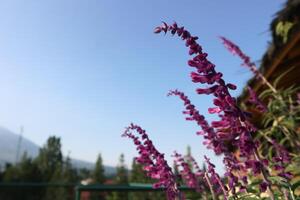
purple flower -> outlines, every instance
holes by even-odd
[[[197,42],[198,37],[192,36],[184,27],[180,27],[175,23],[171,25],[164,24],[159,28],[166,29],[174,35],[177,33],[186,44],[189,49],[189,54],[194,56],[188,61],[188,65],[196,70],[190,74],[192,81],[198,84],[210,85],[205,88],[199,88],[195,91],[199,94],[214,95],[214,104],[216,107],[208,109],[210,113],[217,113],[220,119],[211,123],[211,125],[208,124],[203,116],[196,110],[194,105],[191,104],[189,99],[182,93],[177,91],[171,91],[171,94],[179,96],[183,100],[186,107],[184,114],[190,115],[185,119],[196,121],[198,125],[202,128],[201,134],[204,135],[205,140],[204,142],[208,147],[213,149],[216,154],[221,154],[225,155],[224,159],[229,177],[229,185],[232,190],[238,184],[237,177],[235,177],[233,172],[237,170],[245,170],[249,167],[257,173],[262,172],[263,177],[267,179],[266,175],[268,172],[258,155],[256,149],[259,142],[252,138],[252,134],[256,130],[249,120],[248,115],[238,107],[236,99],[230,95],[229,89],[236,89],[236,86],[230,83],[226,83],[221,74],[215,70],[215,65],[210,62],[207,58],[207,54],[202,51],[202,47]],[[224,38],[222,39],[230,50],[241,57],[246,65],[255,71],[252,67],[254,66],[249,57],[242,53],[238,47]],[[246,167],[243,161],[255,159],[255,162],[251,163]],[[238,156],[234,153],[237,149],[240,152]]]
[[[264,84],[265,84],[275,93],[277,93],[277,91],[268,81],[258,70],[256,66],[252,61],[251,63],[250,57],[249,57],[235,44],[231,41],[224,37],[220,37],[220,38],[223,42],[224,46],[234,55],[238,55],[242,60],[243,62],[242,66],[243,65],[247,67],[253,72],[256,77],[262,80]]]
[[[152,142],[149,138],[145,130],[144,130],[138,125],[131,124],[129,127],[128,126],[122,136],[126,137],[131,138],[136,146],[139,153],[139,157],[135,158],[137,162],[143,165],[143,169],[146,171],[148,176],[154,179],[157,179],[157,182],[153,184],[154,188],[164,187],[166,190],[168,200],[174,200],[178,197],[179,193],[175,179],[175,177],[171,169],[168,165],[166,160],[164,159],[164,155],[159,152],[154,146]],[[135,131],[142,137],[135,136],[131,131]]]
[[[249,95],[248,102],[254,105],[258,111],[259,110],[261,112],[266,112],[267,110],[267,108],[263,103],[258,97],[254,90],[250,87],[248,85],[247,89],[248,88]]]
[[[205,156],[204,157],[208,167],[207,171],[210,175],[211,182],[215,185],[218,185],[219,190],[221,190],[222,191],[224,195],[224,199],[227,199],[228,194],[227,193],[228,189],[227,188],[223,183],[219,175],[215,171],[215,165],[210,162],[210,159]]]
[[[216,133],[219,132],[221,137],[216,139],[218,141],[210,141],[210,144],[216,143],[217,149],[223,153],[228,152],[228,148],[223,144],[226,143],[231,142],[231,144],[239,148],[239,147],[248,151],[242,153],[249,154],[249,150],[251,138],[251,134],[249,130],[249,122],[245,122],[246,117],[237,105],[235,98],[231,97],[228,89],[235,89],[236,87],[231,84],[226,84],[222,77],[221,73],[215,71],[215,67],[207,58],[207,54],[202,52],[202,47],[195,41],[199,38],[191,36],[191,34],[183,28],[179,28],[179,26],[175,23],[172,25],[167,25],[164,23],[160,28],[162,29],[167,26],[168,31],[176,33],[178,31],[185,33],[185,36],[182,35],[181,38],[186,41],[186,45],[190,48],[189,52],[193,52],[195,55],[192,60],[189,60],[188,64],[197,70],[191,74],[192,81],[198,83],[204,83],[214,85],[207,88],[198,88],[197,91],[198,94],[212,94],[216,97],[214,100],[215,105],[219,108],[210,109],[211,113],[219,113],[221,120],[217,122],[214,122],[213,126],[217,128]],[[192,115],[188,120],[195,120],[195,116],[192,111],[190,113]],[[245,144],[246,144],[247,148],[240,147]],[[217,123],[223,126],[216,126]],[[250,153],[253,152],[250,148]],[[237,140],[238,138],[243,140]],[[227,137],[222,137],[225,135]],[[200,120],[196,120],[197,122]]]
[[[279,144],[274,140],[271,141],[271,142],[275,150],[275,155],[273,158],[273,162],[275,163],[274,168],[277,172],[278,170],[278,176],[279,176],[286,179],[286,180],[290,180],[292,177],[290,172],[286,172],[285,170],[287,165],[290,164],[291,160],[291,157],[289,153],[284,147]]]
[[[182,155],[177,153],[175,151],[173,157],[175,157],[175,163],[179,170],[180,174],[186,185],[192,188],[196,189],[196,191],[201,192],[204,190],[204,186],[200,184],[200,180],[204,179],[203,178],[204,173],[201,171],[196,162],[193,158],[189,158],[192,159],[192,163],[195,167],[196,165],[196,173],[193,172],[190,165],[187,162]]]
[[[177,90],[173,90],[168,93],[168,96],[173,95],[177,96],[184,102],[185,108],[186,110],[182,113],[187,115],[189,116],[185,118],[187,119],[185,120],[194,121],[201,127],[202,131],[198,131],[197,134],[205,136],[204,137],[205,140],[206,138],[205,144],[206,144],[208,148],[214,148],[216,153],[221,152],[217,150],[219,147],[218,141],[216,139],[216,134],[213,127],[209,125],[204,116],[199,113],[199,112],[184,93]],[[219,108],[215,108],[215,110],[219,111]]]
[[[250,57],[249,57],[235,44],[231,41],[226,38],[221,36],[220,38],[222,41],[225,47],[234,55],[236,55],[240,57],[243,61],[243,65],[245,65],[247,67],[256,75],[259,73],[254,63],[252,61],[251,63]]]
[[[247,168],[251,168],[254,175],[256,175],[260,174],[263,168],[263,166],[261,162],[254,160],[249,160],[245,162],[245,164]]]
[[[264,181],[265,182],[260,183],[260,191],[262,192],[264,192],[268,189],[266,188],[270,185],[268,183]]]

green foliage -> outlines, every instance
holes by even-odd
[[[121,184],[126,184],[124,185],[128,184],[128,170],[125,164],[125,158],[124,154],[121,154],[119,159],[119,163],[117,167],[117,170],[116,183]]]
[[[119,163],[117,167],[117,174],[115,179],[116,183],[117,184],[124,185],[128,185],[129,178],[128,176],[128,172],[127,168],[125,164],[125,159],[124,154],[121,154],[119,159]],[[113,192],[109,197],[109,199],[114,200],[128,200],[128,192]]]
[[[67,183],[70,181],[74,180],[74,177],[69,156],[64,163],[61,148],[61,143],[60,138],[51,135],[47,141],[46,145],[40,149],[40,152],[35,162],[38,164],[39,169],[43,175],[43,181],[51,183]],[[70,199],[68,188],[64,187],[47,187],[45,193],[43,200],[62,199]]]
[[[47,182],[51,180],[53,175],[53,172],[57,170],[62,167],[63,159],[62,153],[61,150],[61,145],[60,138],[54,137],[56,136],[51,136],[47,141],[46,145],[40,149],[39,155],[38,156],[36,160],[36,162],[39,167],[39,169],[43,175],[44,180],[43,181]]]
[[[79,180],[83,180],[91,176],[92,174],[91,170],[84,168],[80,168],[82,169],[78,169],[76,172],[76,179]]]
[[[20,161],[20,162],[15,165],[11,165],[7,164],[3,174],[3,182],[37,182],[41,181],[41,174],[36,164],[32,159],[28,157],[26,152],[25,152],[22,157]],[[42,191],[34,189],[35,188],[29,188],[25,190],[18,190],[18,192],[17,192],[10,188],[6,188],[8,189],[1,190],[0,197],[0,199],[12,200],[16,199],[31,200],[38,200],[42,198]]]
[[[200,193],[193,191],[186,191],[188,192],[183,192],[185,193],[185,197],[188,199],[200,199],[202,195]],[[186,155],[184,156],[188,157],[192,156],[191,146],[190,148],[189,144],[186,149]],[[194,168],[192,163],[190,159],[187,159],[186,161],[188,165],[192,172],[193,170],[194,172]]]
[[[71,160],[69,156],[67,156],[63,164],[63,168],[62,177],[63,182],[70,183],[76,183],[79,179],[80,181],[78,174],[77,175],[77,170],[73,168],[72,163],[71,165]]]
[[[287,21],[279,21],[277,25],[276,26],[276,31],[275,29],[276,35],[277,35],[282,37],[283,43],[286,43],[288,39],[288,34],[290,30],[294,25],[294,23]]]
[[[289,152],[295,155],[300,155],[300,134],[296,132],[300,124],[300,108],[299,104],[295,103],[295,95],[299,88],[291,87],[280,91],[279,89],[277,93],[271,93],[270,91],[266,91],[259,96],[264,99],[268,99],[268,111],[263,116],[263,120],[262,120],[264,128],[260,130],[257,136],[260,140],[262,144],[260,151],[265,155],[267,155],[270,159],[274,153],[274,149],[270,143],[271,140],[274,140],[280,144],[285,146]]]
[[[92,178],[95,184],[104,184],[106,177],[105,179],[104,168],[101,154],[98,154],[98,155],[95,166],[94,170],[92,172]],[[90,200],[104,200],[105,198],[104,193],[98,192],[92,192],[91,195]]]
[[[104,168],[101,154],[99,154],[96,161],[95,167],[92,173],[92,177],[95,183],[103,184],[105,181]]]
[[[39,155],[34,159],[28,157],[26,152],[22,157],[19,163],[12,165],[8,164],[5,169],[3,173],[2,181],[10,183],[51,183],[56,184],[71,183],[75,183],[79,180],[77,174],[76,170],[72,167],[69,156],[64,161],[61,151],[61,146],[60,139],[56,137],[52,136],[48,140],[45,146],[40,149]],[[35,187],[27,187],[25,188],[19,187],[17,188],[13,188],[1,189],[0,194],[0,199],[11,200],[20,200],[18,199],[27,200],[51,200],[55,199],[64,200],[74,199],[72,187],[50,187],[46,188],[42,187],[37,188]]]
[[[294,177],[300,176],[300,135],[299,131],[300,123],[300,105],[296,95],[300,91],[299,87],[292,86],[288,88],[278,89],[279,82],[284,78],[288,72],[285,72],[274,81],[273,86],[277,89],[275,93],[272,89],[267,89],[260,93],[259,97],[263,102],[267,102],[267,112],[261,114],[261,124],[258,124],[260,127],[255,136],[260,142],[259,153],[263,158],[267,158],[269,161],[269,168],[273,169],[274,165],[273,158],[276,154],[277,149],[272,145],[273,141],[283,146],[292,156],[292,162],[286,166],[286,171],[291,172]],[[271,169],[271,174],[268,178],[272,183],[276,199],[284,199],[284,194],[294,199],[294,192],[299,183],[293,181],[289,182],[285,179],[277,176],[277,171]],[[259,183],[263,180],[252,177],[253,184],[247,185],[247,190],[249,194],[245,196],[239,196],[239,199],[260,198],[252,195],[260,193],[258,188]]]
[[[43,199],[45,200],[62,199],[67,199],[67,192],[64,188],[60,187],[49,187],[46,189],[46,193]],[[53,172],[50,181],[49,179],[49,183],[57,183],[62,181],[63,171],[63,166],[57,163],[55,171]]]
[[[142,165],[136,162],[135,159],[133,159],[132,164],[132,169],[130,175],[130,182],[133,183],[153,183],[153,181],[152,179],[148,177],[143,169]],[[153,199],[160,200],[164,200],[165,198],[165,194],[162,192],[130,192],[129,195],[129,199],[132,200],[149,200]]]

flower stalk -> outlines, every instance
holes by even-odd
[[[249,56],[248,56],[234,43],[228,39],[224,37],[221,36],[220,38],[222,41],[225,47],[234,55],[238,55],[243,61],[243,65],[247,67],[253,72],[256,77],[262,80],[263,84],[265,84],[271,89],[273,93],[277,93],[277,91],[272,85],[263,75],[258,69],[254,63],[254,62],[251,61]]]
[[[209,187],[212,197],[213,200],[217,200],[217,198],[215,192],[213,188],[213,186],[210,180],[209,176],[207,172],[205,172],[204,175],[204,177]]]
[[[264,167],[263,169],[262,167],[261,171],[264,182],[267,184],[267,190],[269,195],[271,199],[271,200],[275,200],[274,192],[273,191],[271,187],[272,184],[268,177],[269,177],[269,174]],[[255,148],[254,154],[255,158],[258,162],[262,163],[262,160],[260,158],[258,153],[256,149]]]

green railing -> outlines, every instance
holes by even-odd
[[[99,192],[125,192],[123,191],[130,192],[139,192],[143,191],[156,192],[160,192],[164,190],[164,188],[162,188],[154,189],[151,184],[129,183],[131,184],[125,185],[101,185],[97,184],[91,185],[86,185],[67,183],[34,183],[24,182],[10,183],[0,182],[0,190],[3,188],[21,189],[32,188],[36,188],[57,187],[72,187],[74,188],[75,196],[75,200],[80,200],[81,194],[81,192],[87,191],[92,192],[98,191]],[[189,188],[186,186],[183,186],[179,187],[180,192],[181,191],[193,191],[193,189]]]
[[[154,189],[151,184],[129,183],[131,184],[127,185],[80,185],[76,186],[75,191],[76,191],[75,198],[76,200],[80,200],[81,194],[81,192],[85,191],[89,191],[94,192],[92,191],[97,191],[101,192],[102,191],[106,191],[110,192],[115,191],[122,192],[120,191],[133,192],[139,192],[143,191],[156,192],[160,192],[164,190],[164,188],[162,188]],[[194,189],[192,189],[186,186],[183,186],[179,187],[180,192],[181,191],[194,191]]]
[[[0,182],[0,189],[3,188],[30,188],[37,187],[35,188],[52,187],[75,187],[79,184],[69,183],[52,183],[32,182]]]

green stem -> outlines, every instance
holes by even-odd
[[[268,178],[268,173],[264,167],[261,171],[262,171],[262,175],[263,179],[267,184],[268,182],[267,190],[271,199],[271,200],[275,200],[274,192],[273,191],[271,187],[271,182]],[[255,159],[261,163],[262,163],[262,162],[256,149],[254,152]]]
[[[254,71],[254,74],[258,76],[262,81],[262,82],[268,86],[272,91],[272,92],[276,94],[277,92],[277,91],[271,84],[263,75],[258,69],[255,64],[253,64],[249,67]]]
[[[293,192],[290,186],[289,189],[289,190],[292,200],[296,200]]]
[[[208,185],[211,192],[212,198],[213,200],[217,200],[216,195],[213,189],[213,187],[207,172],[205,172],[204,175],[204,177]]]
[[[267,85],[272,91],[272,92],[276,94],[277,92],[277,91],[265,77],[260,73],[258,73],[258,76],[262,79],[263,83]]]

